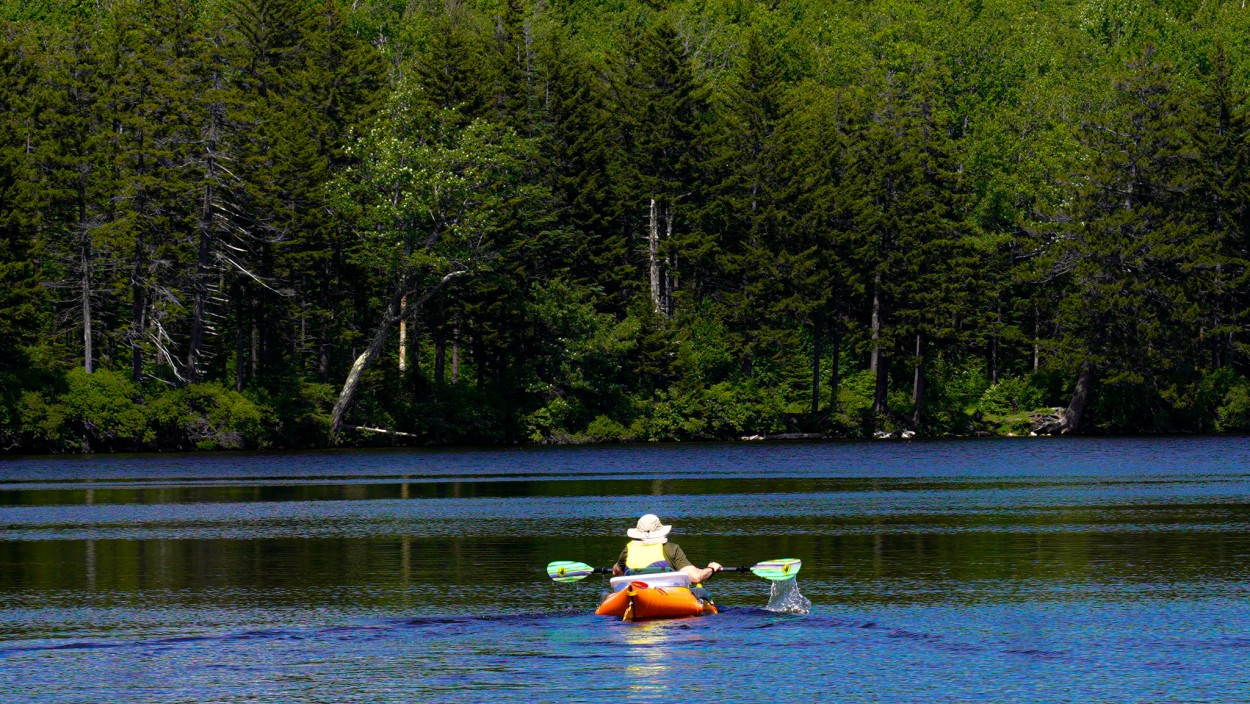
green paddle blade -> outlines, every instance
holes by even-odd
[[[773,581],[783,581],[792,579],[798,574],[802,563],[800,559],[788,558],[782,558],[759,563],[753,566],[751,570],[756,576]]]
[[[581,562],[569,561],[553,561],[547,565],[547,571],[550,578],[558,582],[574,582],[583,579],[593,573],[594,568],[587,564]]]

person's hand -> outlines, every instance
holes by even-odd
[[[718,563],[713,561],[708,563],[707,567],[713,571],[713,573],[719,572],[723,569],[722,565]]]

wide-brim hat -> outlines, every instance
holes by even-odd
[[[659,538],[666,536],[672,529],[672,525],[663,525],[658,517],[653,514],[646,514],[639,519],[635,528],[627,529],[627,535],[631,538],[637,540],[645,540]]]

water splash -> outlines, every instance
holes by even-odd
[[[789,614],[806,614],[810,612],[812,606],[811,601],[802,595],[799,590],[797,578],[781,581],[771,581],[770,599],[766,609],[773,612]]]

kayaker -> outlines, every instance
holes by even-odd
[[[613,568],[613,576],[681,571],[688,575],[692,584],[700,584],[723,568],[718,562],[709,562],[706,568],[695,567],[686,556],[680,546],[668,540],[667,535],[672,530],[672,525],[663,525],[655,514],[646,514],[639,518],[635,528],[627,529],[627,534],[632,540],[627,544]]]

